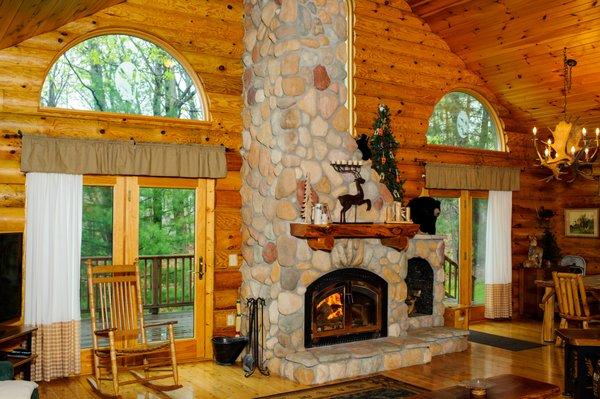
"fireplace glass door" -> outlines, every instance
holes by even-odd
[[[370,275],[368,279],[360,278],[368,272],[358,269],[361,276],[347,276],[351,269],[344,269],[343,272],[333,272],[312,284],[307,291],[307,327],[305,345],[307,347],[380,337],[385,335],[386,331],[384,306],[387,302],[387,288],[385,281],[378,281]]]

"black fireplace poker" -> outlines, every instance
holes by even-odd
[[[265,302],[264,298],[249,298],[247,301],[247,305],[249,312],[249,329],[248,333],[250,346],[246,355],[244,356],[242,364],[245,373],[245,377],[250,377],[255,371],[257,367],[261,374],[268,376],[270,373],[268,369],[264,364],[263,354],[264,348],[264,312]],[[261,337],[261,343],[259,347],[259,334]],[[260,325],[259,322],[259,309],[260,311]]]

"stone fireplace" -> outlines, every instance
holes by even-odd
[[[261,297],[266,300],[264,335],[264,357],[271,372],[305,384],[319,383],[427,362],[435,355],[465,349],[466,341],[462,332],[443,328],[443,241],[440,237],[415,236],[403,252],[384,246],[378,238],[337,238],[331,252],[311,249],[306,240],[290,235],[290,223],[300,223],[305,181],[309,181],[315,193],[314,201],[327,204],[335,220],[339,220],[341,207],[337,197],[355,193],[354,176],[338,172],[330,165],[333,160],[357,161],[362,157],[350,132],[346,87],[347,29],[345,0],[297,0],[284,2],[245,0],[243,147],[241,175],[242,219],[242,298]],[[432,268],[431,314],[408,316],[406,275],[408,271],[408,259],[423,258]],[[367,160],[360,170],[364,197],[373,203],[370,211],[364,204],[350,213],[359,222],[383,223],[386,207],[393,198]],[[307,321],[307,307],[316,309],[316,316]],[[360,340],[342,344],[345,338]],[[356,274],[348,279],[347,273],[353,270]],[[341,310],[345,317],[334,316]]]
[[[346,268],[329,272],[313,282],[307,288],[305,299],[304,345],[306,348],[383,337],[387,335],[387,302],[388,285],[386,281],[377,275],[367,270],[356,268]]]

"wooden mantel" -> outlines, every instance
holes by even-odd
[[[407,247],[408,243],[408,239],[413,238],[419,229],[419,225],[410,223],[393,224],[381,223],[357,223],[335,224],[322,225],[291,223],[291,234],[297,238],[307,238],[309,247],[314,250],[318,250],[331,251],[333,247],[336,238],[380,238],[382,245],[401,251]]]

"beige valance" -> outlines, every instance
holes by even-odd
[[[453,164],[441,164],[437,163],[433,164],[428,163],[425,168],[426,170],[426,188],[451,189],[485,190],[502,191],[518,191],[520,188],[520,168],[504,167],[480,166]]]
[[[224,178],[227,172],[225,148],[221,146],[210,146],[190,144],[137,143],[133,141],[118,141],[59,138],[36,135],[24,135],[22,141],[21,171],[26,172],[34,172],[80,174],[125,175],[169,177],[204,178]]]

